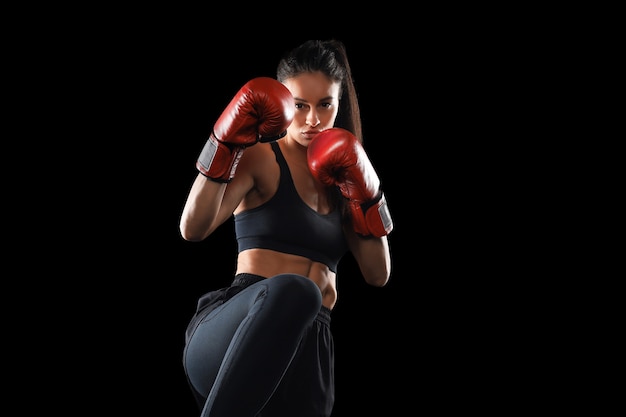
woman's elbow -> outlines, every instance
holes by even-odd
[[[362,271],[366,283],[372,286],[379,287],[383,287],[389,282],[390,276],[390,270],[386,268],[378,271],[368,270],[370,271]]]
[[[185,222],[181,222],[179,226],[179,231],[182,238],[187,241],[192,242],[199,242],[205,239],[207,235],[204,233],[199,233],[198,229],[189,227]]]

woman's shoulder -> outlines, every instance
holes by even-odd
[[[244,163],[251,168],[263,168],[269,165],[276,165],[276,159],[270,143],[257,143],[255,145],[245,148],[240,163]]]
[[[280,175],[279,167],[276,161],[276,157],[271,147],[270,143],[258,143],[245,149],[236,172],[240,169],[246,171],[253,177],[255,188],[262,190],[275,189]]]

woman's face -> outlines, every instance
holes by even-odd
[[[287,136],[307,148],[311,139],[318,133],[333,126],[338,112],[339,102],[340,83],[331,81],[322,72],[303,73],[295,77],[286,79],[283,83],[290,91],[295,100],[295,116],[287,131]]]

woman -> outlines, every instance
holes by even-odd
[[[238,248],[236,274],[231,286],[205,294],[198,302],[197,310],[187,329],[183,363],[188,381],[204,417],[283,416],[331,416],[334,400],[334,350],[330,326],[331,311],[337,301],[336,265],[347,251],[352,253],[366,282],[377,287],[385,286],[390,277],[391,261],[387,237],[393,227],[379,179],[363,149],[359,106],[344,45],[336,40],[322,41],[312,40],[304,43],[286,54],[279,62],[276,79],[261,77],[251,80],[243,86],[218,119],[196,165],[199,172],[187,198],[180,221],[181,236],[187,241],[203,241],[233,214]]]

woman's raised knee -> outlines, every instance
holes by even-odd
[[[271,292],[276,292],[282,303],[292,311],[295,309],[316,314],[320,310],[322,303],[321,291],[313,281],[301,275],[293,274],[279,274],[269,280],[274,282],[270,284]]]

